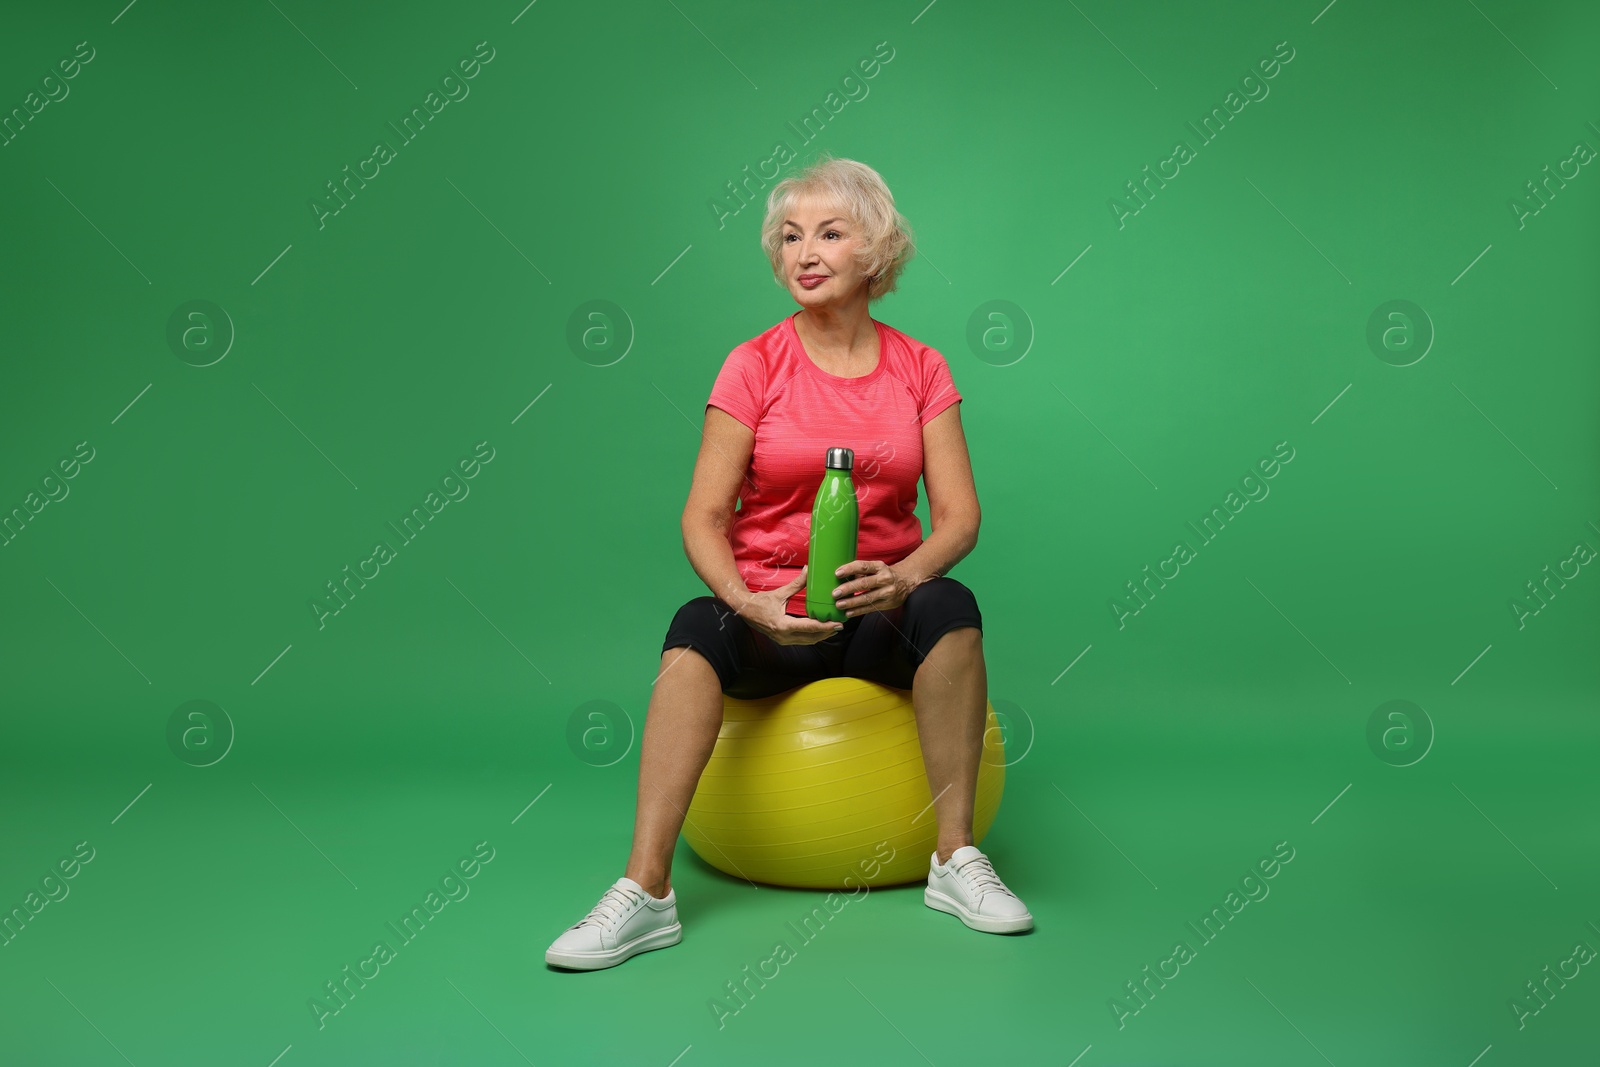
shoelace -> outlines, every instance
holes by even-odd
[[[1000,879],[987,858],[979,856],[969,860],[956,869],[956,873],[977,901],[987,892],[992,892],[1013,895]]]
[[[613,886],[605,892],[600,900],[576,926],[595,925],[608,929],[616,925],[624,912],[630,908],[637,898],[637,894],[623,887]]]

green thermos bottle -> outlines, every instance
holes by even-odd
[[[858,504],[851,476],[853,452],[850,448],[832,447],[826,450],[824,475],[814,502],[811,525],[806,588],[806,610],[811,619],[827,622],[846,622],[846,616],[836,605],[832,591],[845,581],[834,574],[838,568],[856,559],[859,518]]]

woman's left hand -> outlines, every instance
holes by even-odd
[[[855,560],[840,568],[835,576],[843,583],[834,590],[835,604],[850,618],[872,611],[889,611],[902,605],[915,587],[911,580],[883,561]]]

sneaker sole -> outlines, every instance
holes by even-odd
[[[1014,933],[1033,929],[1032,915],[1006,919],[974,914],[959,902],[935,890],[930,886],[925,891],[925,903],[929,908],[954,915],[970,928],[988,933]]]
[[[546,952],[545,959],[547,964],[575,970],[597,970],[614,966],[642,952],[668,947],[681,942],[681,923],[675,922],[670,926],[647,934],[609,950],[591,953],[557,952],[553,949]]]

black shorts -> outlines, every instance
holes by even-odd
[[[667,632],[662,652],[677,647],[692,647],[713,665],[725,695],[746,700],[773,695],[824,677],[855,677],[910,691],[916,671],[938,640],[951,629],[968,626],[982,630],[981,614],[973,594],[962,582],[940,575],[918,586],[901,606],[887,612],[873,611],[847,619],[842,630],[814,644],[781,645],[747,624],[724,600],[707,595],[690,600],[677,611]]]

